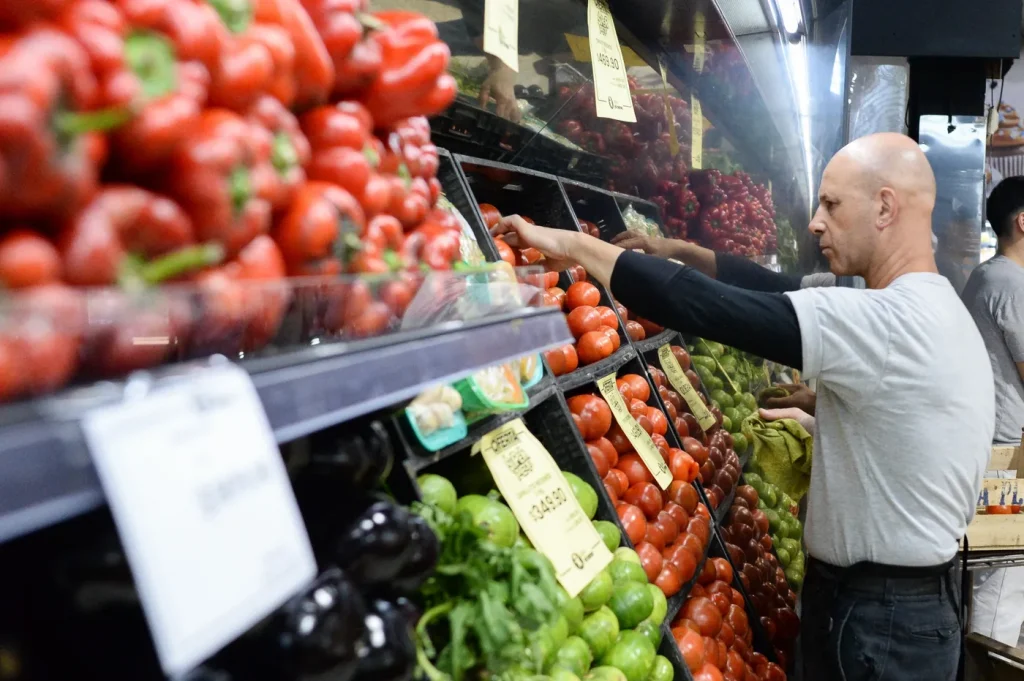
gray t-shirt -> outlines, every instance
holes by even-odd
[[[994,423],[993,379],[980,334],[951,284],[935,272],[902,275],[883,290],[864,290],[841,287],[810,288],[788,293],[800,322],[804,378],[818,380],[814,450],[805,539],[810,555],[834,565],[847,566],[863,561],[908,566],[932,566],[951,560],[974,512],[977,496],[990,453]]]
[[[1021,430],[1024,425],[1024,385],[1015,363],[1024,362],[1024,267],[1000,254],[974,269],[963,292],[962,297],[984,340],[994,376],[996,401],[996,428],[994,442],[998,444],[1018,445],[1021,440]]]

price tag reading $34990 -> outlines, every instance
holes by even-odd
[[[623,55],[607,0],[588,0],[588,26],[597,116],[627,122],[636,122]]]
[[[577,595],[612,561],[612,555],[579,504],[563,474],[545,448],[528,430],[520,418],[483,435],[478,446],[499,490],[513,512],[533,546],[552,562],[559,582],[573,598]]]
[[[598,388],[611,410],[613,417],[647,467],[651,472],[659,486],[663,489],[667,489],[673,480],[672,473],[649,435],[631,414],[616,385],[616,375],[613,373],[597,381]]]
[[[701,399],[699,394],[695,390],[672,352],[670,345],[666,343],[657,350],[661,366],[671,384],[690,408],[691,413],[695,416],[701,428],[706,431],[716,423],[716,419]]]

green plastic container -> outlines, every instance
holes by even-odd
[[[461,394],[463,402],[462,408],[470,422],[489,415],[525,409],[529,406],[529,398],[525,389],[520,386],[517,379],[510,372],[505,371],[505,376],[513,381],[521,396],[521,400],[513,402],[505,402],[492,399],[480,384],[479,379],[480,373],[458,381],[453,387]]]

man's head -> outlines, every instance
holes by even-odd
[[[1000,247],[1004,250],[1014,247],[1018,244],[1024,244],[1024,177],[1009,177],[1000,182],[992,191],[987,201],[986,208],[987,216],[998,238]]]
[[[819,206],[809,225],[810,232],[819,237],[821,250],[829,261],[831,271],[838,275],[866,276],[891,254],[905,251],[916,256],[923,253],[931,254],[931,215],[935,201],[935,179],[929,163],[917,144],[909,137],[893,133],[879,133],[855,140],[835,155],[824,171],[819,192]]]

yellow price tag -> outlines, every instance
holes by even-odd
[[[501,494],[510,507],[533,546],[552,562],[559,582],[571,597],[576,597],[614,558],[582,509],[563,474],[545,448],[526,427],[521,419],[516,419],[484,435],[478,444],[485,461]]]
[[[702,401],[700,396],[689,381],[673,353],[670,344],[665,343],[658,350],[658,355],[662,369],[665,373],[670,383],[686,403],[697,420],[702,429],[706,431],[716,423],[716,418]]]
[[[701,105],[699,100],[695,95],[691,94],[691,168],[696,169],[702,169],[703,165],[702,157],[703,153],[702,145],[703,139],[703,118]]]
[[[672,473],[657,448],[650,436],[639,424],[631,414],[616,385],[616,375],[613,373],[597,381],[598,388],[611,410],[615,420],[647,467],[651,472],[659,486],[663,489],[667,489],[673,480]]]
[[[483,51],[497,57],[514,71],[519,72],[518,37],[518,0],[485,0],[484,15]]]
[[[705,40],[705,17],[703,12],[698,11],[695,16],[694,23],[694,69],[696,73],[700,74],[704,68],[706,51]]]
[[[597,116],[627,122],[636,122],[623,55],[616,33],[615,24],[606,0],[588,0],[588,28]]]
[[[673,111],[668,100],[669,94],[669,88],[665,66],[661,58],[659,56],[659,65],[662,82],[662,98],[670,133],[669,142],[670,153],[673,158],[679,154],[679,143],[676,128],[676,124]]]

